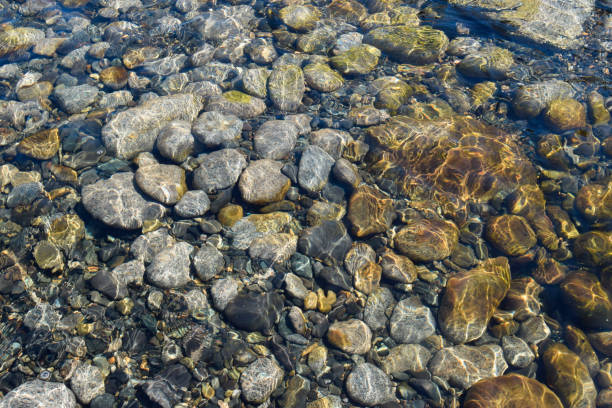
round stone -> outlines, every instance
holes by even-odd
[[[250,204],[262,205],[282,200],[291,185],[290,179],[281,173],[283,163],[267,159],[252,161],[242,174],[239,183],[239,188],[243,199]]]
[[[217,275],[220,274],[225,266],[225,261],[222,253],[211,245],[205,244],[198,250],[193,259],[193,265],[199,278],[203,281],[208,281]]]
[[[345,385],[347,393],[350,399],[359,404],[366,406],[372,406],[381,405],[394,400],[393,392],[393,388],[389,378],[382,370],[370,363],[361,363],[356,366],[347,377]]]
[[[212,98],[207,106],[207,110],[212,111],[218,111],[224,114],[233,115],[243,119],[256,117],[262,114],[266,109],[266,104],[262,99],[234,90],[223,93],[222,95]]]
[[[395,248],[400,252],[416,262],[428,262],[436,260],[441,260],[447,257],[451,254],[458,242],[459,231],[453,222],[435,218],[429,219],[417,217],[408,220],[405,226],[400,229],[395,236],[394,241]]]
[[[201,190],[190,190],[185,193],[179,201],[175,204],[174,209],[175,213],[180,217],[189,218],[199,217],[205,214],[210,208],[210,200],[207,194]]]
[[[336,347],[349,354],[364,354],[368,352],[371,346],[372,334],[368,326],[363,321],[355,319],[351,319],[346,321],[338,321],[333,323],[329,328],[327,334],[327,338],[330,343]]]
[[[395,217],[395,212],[393,206],[393,201],[374,188],[367,185],[363,185],[355,189],[349,201],[348,210],[348,219],[352,226],[353,233],[358,237],[362,237],[378,233],[384,232],[390,227],[391,223]]]
[[[57,247],[47,240],[42,240],[44,241],[39,241],[35,248],[33,253],[35,261],[39,268],[44,269],[51,269],[53,273],[53,271],[57,271],[63,267],[63,257],[61,251]]]
[[[209,194],[215,193],[218,190],[225,189],[232,186],[236,183],[247,163],[243,154],[238,149],[221,149],[204,156],[199,167],[193,172],[193,180],[195,187],[204,191]]]
[[[66,386],[62,383],[41,381],[36,379],[23,383],[6,394],[0,401],[0,408],[14,408],[18,407],[37,408],[76,408],[77,404],[74,393]]]
[[[295,5],[290,5],[279,10],[279,16],[282,22],[293,30],[303,32],[312,30],[315,26],[316,22],[321,18],[321,11],[317,8],[311,5],[305,5],[293,4]]]
[[[544,114],[544,119],[546,123],[552,130],[561,132],[586,126],[586,112],[584,106],[579,102],[574,99],[568,98],[563,99],[555,99],[550,102]]]
[[[502,48],[494,46],[485,46],[474,53],[467,55],[457,66],[457,70],[465,76],[476,78],[498,80],[506,79],[510,69],[514,64],[513,56],[511,52]]]
[[[161,288],[168,289],[183,287],[191,280],[190,276],[191,254],[194,248],[189,244],[185,242],[179,242],[171,247],[161,250],[154,258],[146,270],[146,275],[149,281],[156,286]]]
[[[255,150],[262,158],[276,160],[280,160],[285,158],[292,153],[296,143],[298,134],[298,129],[292,122],[284,120],[271,120],[263,123],[255,133],[254,138],[254,144]]]
[[[369,73],[376,68],[381,53],[379,49],[373,46],[366,44],[361,44],[350,49],[331,58],[330,62],[333,68],[345,75],[361,75]]]
[[[25,138],[18,144],[17,148],[19,152],[33,158],[40,160],[47,160],[53,157],[59,151],[60,143],[58,129],[49,129],[38,132]]]
[[[493,218],[487,223],[486,234],[487,239],[498,249],[506,255],[513,256],[521,255],[525,253],[536,244],[537,240],[535,233],[529,225],[526,219],[520,216],[507,214]]]
[[[583,233],[574,241],[574,253],[578,259],[584,264],[593,266],[606,265],[610,264],[612,261],[612,231],[598,231],[594,230]]]
[[[495,408],[518,407],[526,407],[531,406],[543,408],[562,408],[563,405],[555,393],[550,390],[547,386],[534,379],[523,376],[519,374],[513,373],[493,378],[483,379],[472,386],[467,392],[464,403],[464,408]]]
[[[444,53],[448,47],[449,41],[444,32],[434,29],[428,26],[415,26],[401,25],[399,26],[391,26],[376,28],[367,33],[364,39],[365,43],[373,45],[389,55],[400,63],[423,64],[427,64],[438,60]]]
[[[584,326],[595,329],[600,328],[612,329],[612,301],[608,293],[599,280],[596,275],[585,271],[579,271],[569,274],[566,278],[560,285],[561,291],[569,312],[577,317]]]
[[[233,204],[229,204],[225,206],[218,212],[217,217],[221,224],[227,227],[231,227],[239,220],[243,217],[243,208],[239,205]]]
[[[343,77],[331,68],[326,63],[313,63],[306,66],[303,71],[305,80],[309,87],[310,87],[321,92],[332,92],[342,87],[344,82]]]
[[[251,292],[237,295],[228,303],[224,310],[224,313],[229,322],[239,329],[250,331],[267,331],[273,327],[278,317],[283,305],[283,301],[279,294],[273,293],[262,294]]]
[[[190,122],[177,120],[178,121],[173,121],[160,130],[156,143],[157,149],[162,156],[177,163],[181,163],[187,159],[193,152],[194,146],[194,138],[191,132],[191,126]]]
[[[283,378],[284,374],[283,370],[272,360],[268,358],[259,358],[247,367],[240,376],[240,385],[243,397],[247,402],[255,404],[261,404],[265,402],[280,384]]]
[[[134,179],[140,189],[154,199],[164,204],[169,205],[176,204],[187,190],[185,179],[185,172],[182,168],[175,165],[169,165],[153,163],[139,167],[135,174]]]
[[[321,191],[327,182],[332,167],[335,161],[330,155],[318,146],[309,145],[303,152],[299,162],[298,177],[298,181],[300,186],[309,192],[317,192]]]
[[[435,320],[430,309],[422,304],[417,295],[402,300],[396,304],[391,317],[389,327],[391,336],[397,343],[412,344],[416,344],[435,333]]]
[[[582,187],[577,194],[575,204],[577,209],[588,219],[594,221],[603,221],[612,219],[612,181],[606,184],[589,184]]]
[[[302,98],[305,91],[304,75],[300,67],[292,64],[286,64],[278,67],[273,70],[268,80],[268,89],[270,98],[275,107],[282,111],[295,111],[301,103]]]
[[[128,80],[128,71],[122,66],[113,66],[106,68],[100,72],[100,79],[104,84],[112,89],[117,90],[123,88],[127,84]]]
[[[203,112],[193,123],[192,127],[192,131],[199,141],[206,146],[211,148],[224,145],[240,138],[243,126],[243,122],[237,116],[229,114],[225,114],[215,111]]]

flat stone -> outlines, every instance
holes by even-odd
[[[324,63],[313,63],[306,66],[303,71],[305,80],[309,87],[310,87],[321,92],[333,92],[341,88],[344,83],[344,80],[342,76],[328,65]]]
[[[47,382],[36,379],[23,383],[6,394],[0,401],[0,408],[15,408],[19,407],[36,408],[77,408],[75,396],[71,390],[63,383],[51,382]]]
[[[100,79],[104,84],[112,89],[117,90],[123,88],[127,84],[128,80],[128,71],[122,66],[113,66],[106,68],[100,72]]]
[[[252,293],[239,294],[232,299],[224,309],[224,313],[229,322],[241,330],[254,331],[267,331],[272,328],[277,319],[283,304],[282,298],[276,293],[259,294],[250,292]]]
[[[115,173],[111,178],[87,185],[82,190],[82,198],[85,209],[95,218],[112,227],[128,230],[142,228],[144,220],[152,220],[161,218],[165,211],[164,207],[160,204],[146,200],[134,187],[134,174],[129,172]]]
[[[296,111],[300,104],[305,90],[304,76],[300,67],[291,64],[277,66],[273,71],[268,79],[268,90],[271,101],[277,109],[284,111]]]
[[[321,191],[327,182],[334,160],[331,156],[318,146],[309,145],[303,152],[299,162],[298,179],[299,185],[307,191],[312,193]]]
[[[194,248],[189,244],[185,242],[179,242],[169,248],[161,250],[154,258],[146,270],[147,279],[153,284],[158,287],[166,289],[183,287],[191,280],[190,276],[191,254]]]
[[[60,145],[59,137],[57,128],[53,129],[49,129],[38,132],[25,138],[18,144],[17,149],[19,152],[35,159],[42,160],[47,160],[53,157],[58,152]]]
[[[332,263],[344,260],[345,255],[351,246],[352,242],[344,226],[341,222],[331,220],[322,222],[320,225],[308,228],[302,231],[298,241],[298,247],[299,251],[306,255]]]
[[[281,201],[291,185],[290,179],[280,172],[284,163],[268,159],[264,159],[251,162],[241,175],[239,183],[239,188],[243,199],[250,204],[263,205],[274,202]]]
[[[417,295],[402,300],[396,304],[391,317],[389,327],[391,336],[396,342],[405,344],[418,343],[435,333],[435,319],[430,309],[422,304]]]
[[[210,209],[210,200],[206,192],[199,190],[191,190],[186,192],[174,206],[174,211],[179,217],[188,218],[201,217]]]
[[[264,403],[276,389],[280,384],[284,376],[283,370],[272,360],[268,358],[259,358],[245,369],[240,376],[240,386],[242,393],[242,397],[247,401],[251,403],[258,404]]]
[[[240,138],[243,126],[243,121],[236,116],[215,111],[203,112],[193,123],[192,127],[192,131],[199,141],[208,147],[214,147],[221,146],[234,141]]]
[[[336,347],[349,354],[364,354],[369,351],[371,346],[372,334],[368,326],[363,321],[355,319],[351,319],[346,321],[338,321],[333,323],[329,328],[327,334],[327,338],[330,343]]]
[[[390,290],[386,287],[379,287],[372,292],[368,297],[364,308],[363,317],[364,322],[369,326],[372,331],[382,330],[386,327],[388,319],[386,314],[388,309],[394,302],[394,298]]]
[[[293,150],[297,141],[298,129],[292,122],[285,120],[271,120],[263,123],[254,134],[254,143],[255,151],[263,158],[277,160],[286,158]]]
[[[483,379],[472,386],[468,391],[465,398],[463,408],[482,408],[487,407],[496,408],[509,407],[513,406],[518,407],[527,407],[531,406],[545,408],[562,408],[563,405],[557,396],[545,385],[534,379],[523,376],[519,374],[514,373],[493,378]]]
[[[14,28],[10,28],[0,33],[0,57],[4,57],[7,55],[16,51],[27,49],[45,38],[45,33],[41,30],[29,27],[18,27]]]
[[[397,250],[411,259],[416,262],[428,262],[436,260],[442,260],[450,255],[458,242],[458,230],[454,223],[438,218],[429,219],[418,217],[408,219],[406,225],[399,230],[395,236],[394,241],[394,245]]]
[[[157,201],[167,205],[176,204],[187,190],[185,178],[185,172],[182,168],[175,165],[171,165],[152,163],[139,167],[135,174],[134,179],[139,188],[148,195]]]
[[[566,279],[562,282],[560,286],[562,294],[569,312],[576,316],[583,326],[596,329],[599,328],[612,329],[612,301],[607,291],[595,275],[585,271],[578,271],[568,275]]]
[[[414,376],[422,375],[426,372],[428,363],[432,355],[428,349],[418,344],[402,344],[389,349],[389,354],[382,359],[381,366],[384,372],[388,374],[397,374],[407,372]]]
[[[381,405],[394,400],[393,389],[392,385],[387,375],[377,367],[369,363],[362,363],[355,366],[351,372],[347,377],[345,385],[347,393],[350,399],[359,404],[366,406],[370,406]]]
[[[240,175],[247,164],[244,156],[238,149],[221,149],[204,156],[199,167],[193,172],[193,180],[195,187],[204,191],[209,194],[232,186],[237,182]]]
[[[61,108],[66,112],[70,114],[74,114],[82,112],[86,108],[96,102],[99,96],[99,88],[90,85],[84,84],[83,85],[71,86],[59,86],[55,88],[53,94]]]
[[[395,216],[392,199],[386,197],[379,191],[367,185],[363,185],[355,189],[349,201],[348,219],[351,223],[353,232],[358,238],[377,233],[385,232],[390,226]]]

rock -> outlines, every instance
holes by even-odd
[[[540,314],[540,305],[541,307],[539,296],[543,289],[532,277],[522,277],[511,280],[510,288],[501,306],[506,310],[512,310],[515,312],[514,319],[518,321],[522,321],[530,317],[535,316]]]
[[[611,117],[610,112],[606,109],[605,104],[604,98],[601,94],[596,91],[589,92],[588,99],[589,115],[594,125],[606,124],[610,121]]]
[[[83,85],[71,86],[57,86],[54,90],[53,94],[61,108],[66,112],[70,114],[74,114],[82,112],[87,107],[93,104],[98,99],[99,93],[99,88],[90,85],[84,84]]]
[[[469,77],[475,78],[497,80],[502,80],[506,78],[510,70],[514,64],[513,56],[511,52],[502,48],[494,46],[486,46],[481,48],[476,52],[468,55],[456,66],[457,70],[462,74]]]
[[[303,152],[299,162],[298,179],[299,185],[307,191],[312,193],[321,191],[327,182],[334,160],[331,156],[318,146],[309,145]]]
[[[306,220],[310,226],[318,225],[327,220],[341,220],[344,216],[346,211],[345,207],[339,204],[326,202],[317,200],[313,204],[308,210],[307,216]]]
[[[601,328],[612,329],[612,302],[608,293],[601,283],[595,275],[585,271],[578,271],[568,275],[566,279],[562,282],[560,286],[568,311],[576,316],[584,326],[591,328]]]
[[[522,86],[517,90],[512,101],[512,107],[514,112],[518,117],[528,119],[534,118],[540,114],[554,99],[561,99],[572,98],[575,92],[571,85],[565,82],[558,80],[552,80],[548,81],[538,82]]]
[[[387,375],[381,370],[375,366],[369,363],[362,363],[355,366],[351,372],[347,377],[345,385],[347,393],[350,399],[359,404],[366,406],[370,406],[381,405],[394,400],[393,389],[392,385]]]
[[[76,408],[77,404],[74,394],[67,386],[62,383],[52,382],[47,382],[36,379],[25,382],[7,393],[0,401],[0,408],[14,408],[18,407],[37,408]]]
[[[376,68],[381,53],[379,49],[371,45],[366,44],[362,44],[353,47],[348,50],[337,55],[331,58],[330,62],[333,68],[345,75],[361,75],[369,73]]]
[[[394,308],[390,321],[389,328],[391,336],[396,342],[405,344],[418,343],[435,333],[435,320],[430,309],[422,304],[418,296],[413,296],[399,301]]]
[[[174,205],[174,211],[179,217],[186,218],[191,218],[203,216],[210,208],[210,201],[207,194],[201,190],[191,190],[186,192],[178,202]]]
[[[0,58],[4,57],[13,52],[27,49],[34,45],[46,37],[43,31],[38,29],[27,27],[22,27],[10,28],[1,32],[0,33]]]
[[[298,299],[303,300],[306,296],[308,292],[301,278],[296,275],[292,273],[285,274],[285,291],[290,295]]]
[[[224,226],[231,227],[238,221],[243,218],[243,209],[241,206],[233,204],[229,204],[220,209],[217,215],[219,222]]]
[[[39,182],[26,182],[18,185],[13,188],[6,199],[6,208],[14,208],[19,206],[30,205],[36,200],[42,198],[44,195],[44,186]]]
[[[377,288],[378,288],[381,276],[381,267],[376,262],[376,255],[373,249],[368,245],[364,243],[355,243],[346,255],[344,263],[346,269],[353,278],[353,286],[358,290],[365,294],[369,294]]]
[[[152,220],[161,218],[166,210],[162,205],[148,201],[140,195],[134,186],[134,174],[129,172],[114,173],[111,178],[87,185],[82,190],[82,198],[85,209],[95,218],[112,227],[128,230],[142,228],[144,220]]]
[[[245,70],[243,75],[242,82],[242,87],[245,92],[250,95],[258,98],[265,99],[267,96],[267,82],[270,75],[271,71],[266,68],[252,68]]]
[[[505,358],[508,363],[514,367],[523,368],[532,363],[535,358],[533,352],[525,341],[515,336],[504,336],[502,339],[502,346]]]
[[[36,246],[33,253],[34,258],[39,268],[44,269],[50,269],[52,273],[62,269],[64,265],[63,257],[61,251],[52,243],[46,240],[41,240]]]
[[[346,147],[352,138],[348,132],[329,128],[323,128],[311,133],[310,136],[310,141],[312,145],[315,145],[321,148],[336,160],[340,159]]]
[[[387,247],[380,255],[380,259],[379,261],[382,268],[382,273],[385,278],[402,283],[411,283],[415,281],[417,277],[417,273],[415,265],[409,258],[397,254]]]
[[[341,398],[339,396],[331,395],[316,400],[312,402],[307,403],[306,406],[308,408],[341,408],[343,407]]]
[[[60,144],[58,128],[40,131],[23,139],[17,146],[17,150],[21,153],[38,160],[47,160],[53,157],[59,151]]]
[[[282,200],[291,185],[290,179],[281,173],[282,163],[268,159],[261,159],[263,160],[252,161],[242,174],[239,183],[239,189],[244,200],[249,203],[258,205],[262,205]]]
[[[283,264],[289,260],[296,250],[298,237],[294,235],[285,233],[271,233],[255,239],[252,242],[249,248],[249,256],[253,259],[266,261],[268,265]]]
[[[428,219],[420,217],[411,217],[395,236],[394,241],[394,246],[398,251],[407,256],[412,260],[418,262],[427,262],[444,259],[451,254],[458,242],[458,230],[454,223],[442,219],[436,218]]]
[[[243,126],[243,122],[237,116],[230,114],[225,114],[215,111],[203,112],[193,123],[192,131],[199,141],[203,143],[206,147],[212,148],[225,145],[234,141],[236,141],[240,138]]]
[[[331,18],[341,20],[353,25],[358,25],[360,21],[364,19],[367,15],[367,10],[364,5],[355,0],[333,0],[327,7]]]
[[[281,398],[280,403],[283,407],[292,408],[305,408],[307,397],[310,391],[310,381],[307,379],[299,375],[295,375],[288,381],[287,389]]]
[[[300,236],[298,242],[298,247],[299,251],[306,255],[326,261],[329,263],[340,262],[344,260],[345,255],[352,245],[352,240],[348,235],[344,226],[341,222],[329,220],[331,221],[325,221],[319,225],[305,229]]]
[[[344,158],[339,158],[335,163],[332,172],[333,175],[336,180],[345,185],[353,188],[358,186],[362,180],[358,170],[355,165]]]
[[[136,238],[132,244],[130,250],[131,253],[134,258],[145,263],[150,263],[157,254],[162,250],[173,246],[176,242],[174,238],[168,234],[167,229],[162,228],[149,232]]]
[[[199,278],[203,281],[209,281],[216,275],[220,274],[225,266],[225,260],[224,262],[223,254],[211,245],[205,244],[198,250],[193,259],[193,265]]]
[[[542,315],[534,316],[522,322],[519,329],[518,336],[527,342],[531,344],[539,344],[543,342],[551,335],[551,331]]]
[[[173,165],[160,164],[153,162],[140,166],[134,175],[134,179],[139,188],[145,193],[157,201],[168,206],[177,203],[187,190],[185,178],[185,171],[180,167]]]
[[[305,80],[309,87],[310,87],[321,92],[333,92],[341,87],[344,82],[343,77],[324,63],[312,63],[304,67],[303,71]]]
[[[259,294],[250,292],[252,293],[247,293],[239,294],[232,299],[224,309],[224,313],[229,322],[239,329],[250,331],[267,331],[273,327],[277,319],[283,304],[282,298],[278,294],[274,293]]]
[[[287,64],[275,68],[268,79],[268,90],[270,98],[275,107],[282,111],[293,111],[297,110],[301,102],[305,90],[304,77],[303,73],[300,67],[292,64]]]
[[[330,343],[336,347],[349,354],[365,354],[369,351],[371,346],[372,334],[368,326],[363,321],[355,319],[351,319],[346,321],[338,321],[333,323],[329,328],[327,334],[327,338]]]
[[[112,299],[116,300],[125,298],[128,294],[127,286],[112,273],[106,270],[99,270],[94,277],[89,280],[90,285],[95,289]]]
[[[142,261],[138,260],[131,260],[133,261],[126,262],[119,265],[112,270],[111,274],[117,278],[123,285],[134,284],[138,285],[142,285],[145,271],[145,267]]]
[[[598,184],[594,183],[583,186],[578,192],[575,202],[575,206],[581,214],[591,221],[603,221],[612,220],[612,182],[605,184]]]
[[[216,309],[222,312],[232,300],[234,298],[238,295],[238,291],[239,287],[238,283],[235,279],[231,278],[222,278],[214,282],[210,290],[213,303]]]
[[[410,375],[417,376],[423,375],[427,369],[427,365],[432,355],[428,349],[418,344],[402,344],[389,349],[389,354],[382,359],[381,366],[384,372],[388,374],[399,374],[407,371]]]
[[[262,158],[276,160],[286,159],[292,152],[296,144],[298,133],[297,127],[292,123],[286,120],[271,120],[263,123],[255,133],[254,138],[254,144],[255,150]]]
[[[458,343],[470,342],[479,338],[483,335],[490,319],[510,288],[510,267],[506,258],[500,257],[498,258],[488,259],[475,268],[469,271],[460,272],[449,278],[442,298],[438,315],[438,322],[443,333],[452,341]]]
[[[587,367],[592,377],[595,377],[600,368],[599,360],[597,354],[593,348],[586,334],[581,330],[574,326],[569,325],[565,326],[564,337],[566,344],[571,350],[579,356],[581,360]]]
[[[430,361],[429,368],[432,374],[440,377],[447,381],[452,385],[461,389],[466,389],[482,379],[499,376],[503,374],[508,367],[503,357],[502,350],[498,345],[487,344],[480,346],[472,346],[460,345],[452,347],[443,348],[436,353]]]
[[[104,385],[104,379],[98,367],[85,363],[81,363],[76,369],[72,375],[71,380],[71,388],[74,393],[80,402],[84,404],[89,404],[93,398],[104,393],[105,388]]]
[[[593,230],[581,234],[574,242],[574,254],[578,260],[587,265],[609,265],[612,261],[612,232],[608,231],[599,231]]]
[[[85,225],[84,223],[77,214],[67,214],[54,219],[48,227],[47,234],[49,241],[55,245],[66,251],[71,251],[79,241],[81,241],[85,236]]]
[[[317,8],[311,5],[302,5],[296,4],[294,5],[290,5],[279,10],[279,17],[284,24],[296,31],[304,32],[312,30],[315,26],[316,22],[321,18],[321,11]]]
[[[191,122],[195,119],[202,106],[201,102],[192,94],[175,94],[151,99],[138,106],[118,113],[102,128],[102,139],[109,153],[120,159],[130,159],[140,152],[148,152],[152,150],[158,135],[162,128],[174,120],[183,120]]]
[[[167,289],[183,287],[191,280],[190,276],[191,254],[194,248],[189,244],[185,242],[179,242],[169,248],[161,250],[154,258],[146,270],[147,279],[153,284],[161,288]]]
[[[578,356],[561,343],[553,343],[542,355],[542,359],[546,375],[546,381],[553,391],[555,391],[566,407],[595,407],[595,402],[597,395],[597,391],[586,367],[580,360]]]
[[[367,33],[364,38],[364,42],[372,45],[376,47],[401,63],[422,64],[427,64],[438,60],[444,53],[448,46],[449,40],[443,32],[432,28],[428,26],[415,26],[401,25],[399,26],[391,26],[376,28]]]
[[[242,171],[247,165],[244,155],[238,149],[221,149],[213,152],[204,156],[199,167],[193,172],[193,181],[195,187],[204,191],[209,194],[215,193],[218,190],[222,190],[232,186],[237,182]]]
[[[260,404],[265,402],[280,384],[284,376],[283,370],[272,360],[268,358],[259,358],[247,367],[240,376],[240,386],[243,398],[249,403]]]
[[[128,79],[128,71],[122,66],[113,66],[106,68],[100,72],[100,80],[107,86],[114,90],[118,90],[122,88],[127,85]]]
[[[348,207],[348,219],[351,223],[354,234],[358,237],[362,237],[373,234],[384,232],[389,228],[395,216],[393,201],[389,198],[385,197],[381,192],[367,185],[363,185],[355,189],[350,199]]]
[[[507,407],[514,406],[518,407],[523,406],[536,406],[542,408],[562,408],[563,405],[557,396],[548,387],[534,379],[530,378],[514,373],[498,377],[485,379],[478,382],[468,389],[464,402],[463,408]]]
[[[47,303],[38,303],[35,307],[28,310],[23,319],[24,326],[33,331],[36,330],[52,331],[55,327],[61,318],[61,314],[55,311],[52,306]]]
[[[507,214],[492,218],[487,224],[486,233],[487,239],[498,249],[506,255],[513,256],[522,255],[535,245],[537,241],[536,235],[529,225],[525,218],[515,215]]]
[[[187,159],[187,157],[193,153],[194,145],[194,138],[191,132],[191,125],[189,122],[181,120],[175,120],[177,121],[172,121],[160,130],[156,142],[157,149],[162,156],[177,163],[181,163]]]
[[[550,102],[544,113],[544,122],[554,131],[561,132],[586,126],[586,112],[584,106],[574,99],[568,98],[563,99],[555,99]]]

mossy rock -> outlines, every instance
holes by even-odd
[[[324,63],[313,63],[308,65],[304,69],[304,77],[307,84],[312,88],[321,92],[332,92],[342,87],[344,80],[340,74]]]
[[[381,53],[379,49],[373,46],[364,44],[350,48],[350,49],[344,52],[331,58],[330,61],[332,66],[341,73],[346,75],[359,74],[366,74],[372,71],[377,65]]]
[[[374,29],[364,36],[364,42],[372,45],[378,48],[400,63],[425,64],[437,61],[444,53],[448,47],[449,41],[447,37],[442,31],[434,29],[428,26],[416,26],[403,25],[401,26],[394,26],[382,27]]]

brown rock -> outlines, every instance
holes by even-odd
[[[379,191],[367,185],[357,187],[350,199],[348,207],[348,218],[352,226],[353,233],[358,237],[363,237],[369,235],[386,231],[389,227],[394,217],[394,212],[392,200],[386,197]]]
[[[513,310],[515,313],[514,318],[519,321],[522,321],[530,317],[538,315],[540,312],[541,303],[539,299],[539,295],[543,289],[532,277],[522,277],[511,280],[510,288],[502,304],[502,307],[507,310]]]
[[[333,323],[329,328],[327,334],[327,339],[331,344],[345,352],[351,354],[364,354],[368,352],[371,346],[372,334],[368,326],[363,321],[355,319],[351,319],[346,321],[338,321]]]
[[[491,219],[487,224],[486,234],[487,239],[498,249],[506,255],[513,256],[523,255],[536,244],[536,236],[524,217],[513,215],[502,215]]]
[[[574,242],[574,255],[583,263],[590,266],[602,266],[612,264],[612,231],[590,231],[580,235]]]
[[[556,99],[551,102],[544,114],[544,119],[548,126],[555,131],[560,131],[558,132],[584,127],[586,124],[586,112],[584,106],[574,99],[569,98],[565,99]]]
[[[347,270],[353,277],[353,286],[358,290],[366,294],[370,294],[379,286],[382,270],[381,266],[376,263],[376,256],[374,250],[368,245],[364,243],[355,243],[351,249],[347,252],[345,259],[345,266]]]
[[[450,256],[458,242],[459,231],[453,222],[435,218],[431,219],[416,217],[407,220],[406,224],[396,235],[394,239],[395,248],[400,252],[416,262],[428,262],[436,260],[441,260]]]
[[[58,129],[49,129],[41,131],[27,137],[20,142],[17,147],[19,152],[33,158],[40,160],[47,160],[53,157],[59,149],[60,143]]]
[[[494,378],[484,379],[471,386],[466,395],[463,408],[509,408],[513,407],[564,408],[558,397],[547,387],[536,380],[517,374],[509,374]]]
[[[583,331],[576,327],[570,325],[566,325],[564,333],[564,337],[567,345],[573,352],[577,354],[588,369],[591,376],[594,377],[599,370],[599,361],[595,351],[591,345],[587,336]]]
[[[327,7],[331,18],[344,20],[350,24],[356,25],[367,16],[367,9],[361,4],[355,0],[333,0]]]
[[[579,271],[570,274],[560,286],[563,296],[568,308],[572,312],[579,318],[582,325],[593,328],[607,328],[612,329],[612,302],[608,293],[603,287],[596,275],[583,271]]]
[[[588,219],[592,221],[606,221],[612,219],[612,180],[606,184],[591,184],[583,186],[577,194],[575,204],[577,209]]]
[[[268,159],[261,159],[263,160],[252,161],[242,174],[239,181],[239,188],[242,196],[245,201],[252,204],[262,205],[282,200],[291,185],[290,179],[281,173],[282,163],[280,162]]]
[[[547,206],[546,211],[553,223],[559,235],[566,239],[574,239],[579,236],[579,232],[571,219],[568,213],[559,206]]]
[[[416,267],[410,259],[404,256],[397,254],[388,248],[384,248],[383,252],[380,255],[380,262],[382,269],[382,274],[388,279],[404,283],[411,283],[415,281],[417,277]]]
[[[234,225],[237,221],[243,217],[243,210],[241,206],[233,204],[228,204],[222,208],[217,215],[219,222],[226,227],[230,227]]]
[[[128,71],[122,66],[112,66],[107,68],[106,68],[100,72],[100,80],[107,86],[115,90],[121,89],[127,84],[128,80]]]
[[[599,332],[591,333],[587,336],[590,342],[595,349],[601,353],[607,356],[612,356],[612,331],[606,331],[604,332]]]

